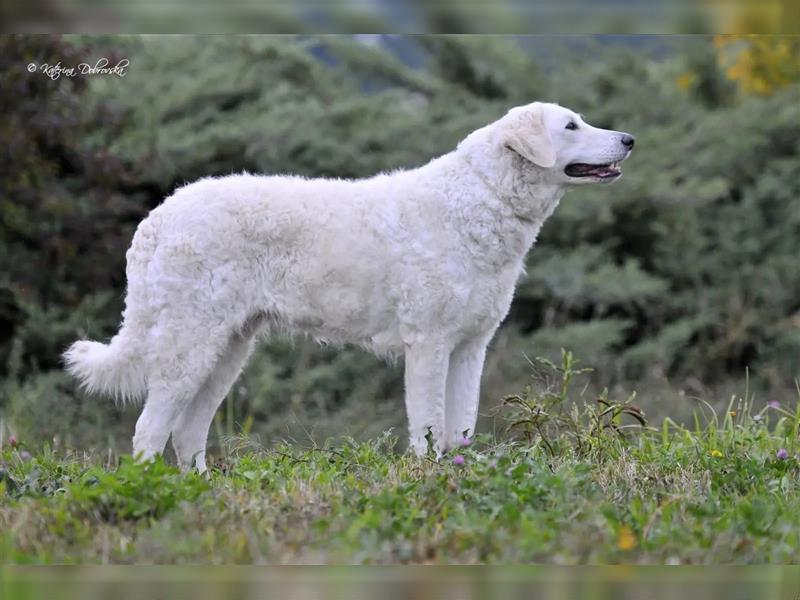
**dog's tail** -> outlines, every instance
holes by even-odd
[[[146,280],[147,271],[158,244],[158,222],[148,217],[138,227],[127,255],[126,275],[128,282],[122,326],[108,344],[85,340],[75,342],[62,354],[67,371],[77,378],[81,386],[88,392],[108,395],[121,402],[135,402],[143,400],[147,392],[147,378],[144,358],[146,354],[144,346],[150,328],[153,311],[149,308]]]
[[[77,378],[81,386],[88,392],[108,395],[121,402],[136,402],[142,400],[147,390],[146,373],[139,349],[123,326],[119,333],[107,344],[86,340],[74,342],[63,355],[64,362],[68,371]]]

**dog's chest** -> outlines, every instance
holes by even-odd
[[[488,327],[494,327],[506,314],[513,296],[515,286],[523,267],[521,259],[518,263],[508,264],[493,272],[475,268],[471,265],[446,272],[444,283],[449,292],[444,308],[447,318],[453,319],[465,331],[484,330]]]
[[[493,331],[507,313],[513,294],[515,284],[521,270],[521,258],[518,264],[509,264],[495,272],[477,267],[470,256],[462,252],[441,254],[438,260],[419,265],[412,275],[403,272],[400,278],[403,282],[397,314],[399,331],[402,338],[416,339],[420,336],[425,339],[436,337],[455,343]]]

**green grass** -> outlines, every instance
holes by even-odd
[[[243,448],[217,460],[208,477],[181,473],[161,460],[140,465],[128,457],[54,453],[46,448],[31,455],[19,445],[0,451],[0,563],[523,563],[795,563],[800,561],[800,470],[798,466],[800,410],[771,406],[756,411],[750,398],[733,399],[725,415],[699,412],[694,428],[683,428],[667,419],[657,427],[643,426],[633,398],[617,402],[605,396],[592,403],[574,402],[572,387],[581,374],[567,353],[561,366],[537,361],[546,383],[507,399],[499,418],[510,427],[508,436],[480,436],[469,445],[440,458],[418,458],[396,452],[396,439],[389,433],[367,443],[344,440],[308,450],[282,443],[270,449]]]

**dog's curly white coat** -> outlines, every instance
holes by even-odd
[[[469,135],[454,151],[413,170],[397,171],[355,181],[241,174],[200,180],[179,189],[139,225],[127,255],[127,294],[122,327],[109,344],[78,340],[65,354],[66,365],[88,391],[107,393],[126,400],[146,399],[133,439],[134,452],[145,459],[163,451],[170,433],[180,465],[204,470],[206,438],[214,413],[239,374],[260,333],[301,332],[334,344],[355,343],[382,355],[405,355],[405,389],[411,448],[419,454],[426,450],[429,429],[438,452],[454,446],[465,432],[472,433],[476,423],[480,381],[486,347],[508,310],[526,253],[569,184],[598,181],[601,177],[569,177],[564,169],[570,163],[601,164],[624,160],[630,152],[623,133],[593,128],[572,111],[553,104],[536,103],[512,109],[501,119]]]

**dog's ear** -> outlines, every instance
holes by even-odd
[[[505,145],[529,161],[543,168],[550,168],[555,164],[556,156],[553,145],[543,119],[543,110],[541,104],[536,103],[530,106],[512,109],[507,117],[508,121],[504,131],[505,137],[504,141]]]

